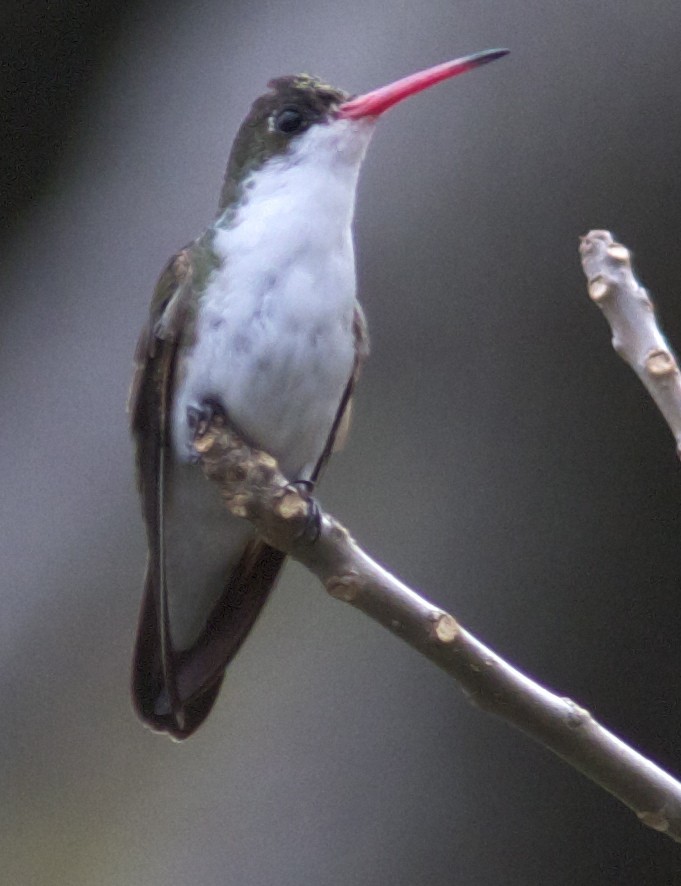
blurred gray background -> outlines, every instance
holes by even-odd
[[[212,219],[231,138],[251,102],[273,75],[309,70],[357,93],[455,55],[507,45],[512,57],[412,99],[382,121],[364,167],[356,220],[359,280],[373,339],[373,355],[360,384],[351,443],[328,470],[319,497],[369,551],[529,674],[592,709],[610,728],[677,774],[681,773],[681,562],[678,543],[681,476],[671,436],[635,378],[611,351],[606,323],[586,298],[576,240],[591,227],[610,227],[636,252],[638,273],[655,295],[666,330],[681,348],[680,6],[668,0],[617,3],[441,0],[427,3],[311,2],[13,2],[1,9],[0,190],[2,196],[0,398],[2,421],[0,672],[3,728],[0,733],[2,883],[59,886],[442,884],[484,885],[681,884],[681,849],[638,823],[630,812],[527,738],[470,707],[447,677],[351,608],[330,599],[302,569],[292,564],[229,674],[214,713],[195,738],[179,746],[144,729],[130,710],[127,678],[146,554],[124,409],[135,342],[158,272],[168,256]]]

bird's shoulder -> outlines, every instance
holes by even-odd
[[[206,234],[182,248],[170,258],[162,270],[154,290],[147,320],[138,339],[134,361],[135,367],[128,402],[128,406],[133,430],[135,430],[146,392],[150,382],[155,389],[165,383],[176,345],[191,333],[193,314],[196,308],[196,295],[205,284],[205,280],[218,263],[218,259],[212,248],[213,233],[209,230]]]

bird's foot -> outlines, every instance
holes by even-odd
[[[296,490],[306,503],[308,508],[305,525],[301,534],[301,539],[307,543],[312,544],[317,541],[321,533],[322,525],[322,515],[321,510],[316,500],[312,494],[315,488],[315,482],[310,480],[297,480],[291,482],[289,485]]]
[[[218,401],[207,397],[199,406],[192,405],[187,407],[187,420],[188,426],[194,437],[203,436],[214,419],[219,417],[226,422],[226,414],[224,409]]]
[[[227,419],[225,411],[221,404],[216,400],[207,397],[199,406],[194,405],[188,406],[186,411],[187,419],[187,423],[191,436],[192,444],[199,438],[205,435],[212,423],[217,419],[226,425]],[[193,463],[197,463],[201,458],[192,445],[192,451],[190,455],[190,459]]]
[[[290,485],[297,489],[303,497],[310,497],[314,491],[316,487],[315,481],[307,479],[300,479],[290,483]]]

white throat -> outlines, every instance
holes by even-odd
[[[286,153],[272,157],[243,182],[243,197],[237,210],[229,209],[217,223],[218,229],[229,231],[232,249],[230,259],[244,248],[249,249],[266,239],[271,248],[283,238],[289,245],[296,237],[303,239],[331,237],[331,249],[336,237],[350,232],[354,208],[357,180],[360,167],[374,128],[374,120],[358,120],[339,120],[311,125],[310,129],[295,139]]]

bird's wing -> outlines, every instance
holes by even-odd
[[[167,493],[167,477],[170,465],[170,407],[175,360],[192,282],[192,268],[194,245],[190,244],[171,258],[161,274],[153,296],[149,318],[140,336],[135,356],[135,369],[129,399],[131,429],[136,442],[137,477],[148,541],[148,562],[133,663],[132,688],[135,705],[141,718],[163,729],[163,723],[156,723],[155,708],[158,697],[164,691],[174,697],[174,656],[171,649],[165,564],[164,504]],[[172,721],[171,715],[160,719]]]

